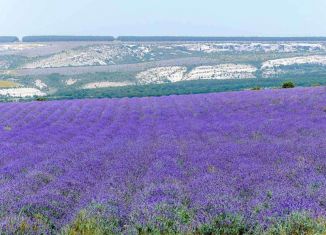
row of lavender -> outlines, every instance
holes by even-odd
[[[20,231],[40,233],[54,233],[64,228],[77,231],[83,229],[79,223],[97,223],[101,220],[105,221],[101,226],[114,233],[126,232],[135,233],[157,231],[192,232],[205,231],[218,218],[222,218],[224,224],[235,224],[241,232],[258,227],[263,230],[295,213],[304,213],[315,218],[326,217],[326,87],[304,89],[259,91],[137,99],[89,100],[0,104],[0,234]]]

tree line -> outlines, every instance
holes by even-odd
[[[68,36],[52,35],[47,36],[26,36],[22,38],[22,42],[45,42],[68,41],[120,41],[125,42],[132,41],[139,42],[143,41],[147,42],[151,41],[155,42],[164,41],[190,41],[202,42],[227,41],[236,41],[240,42],[247,41],[249,42],[254,41],[276,42],[281,41],[287,42],[294,41],[292,42],[303,41],[326,41],[326,37],[204,37],[182,36],[120,36],[116,37],[110,36]],[[0,42],[16,42],[20,41],[18,37],[14,36],[0,36]]]

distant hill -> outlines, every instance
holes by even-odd
[[[15,42],[19,41],[19,38],[14,36],[0,36],[0,43],[7,42]]]
[[[172,36],[120,36],[116,38],[119,41],[270,41],[268,42],[275,41],[326,41],[326,37],[206,37]]]
[[[73,41],[119,41],[126,42],[130,41],[141,42],[163,42],[170,41],[174,42],[178,41],[201,42],[207,42],[228,41],[245,42],[249,41],[266,42],[275,42],[279,41],[290,42],[315,41],[326,41],[326,37],[216,37],[194,36],[120,36],[116,37],[110,36],[68,36],[51,35],[47,36],[26,36],[22,38],[22,42],[40,42]],[[0,36],[0,42],[18,42],[19,38],[15,36]]]
[[[26,36],[21,40],[24,42],[44,42],[63,41],[113,41],[114,39],[114,37],[110,36]]]

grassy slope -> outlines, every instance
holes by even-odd
[[[230,91],[235,91],[256,88],[254,87],[267,88],[281,87],[285,81],[293,81],[298,86],[304,86],[302,87],[321,85],[326,85],[326,78],[322,77],[317,77],[313,78],[297,78],[287,79],[283,78],[263,79],[230,80],[205,80],[189,81],[173,83],[150,85],[105,88],[82,90],[62,90],[46,98],[51,99],[98,98],[110,98],[133,97],[158,96],[173,95],[206,93]]]

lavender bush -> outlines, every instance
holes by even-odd
[[[116,234],[120,233],[135,234],[167,233],[220,234],[283,234],[326,233],[326,87],[318,88],[258,91],[150,98],[83,100],[0,104],[0,233],[41,234]]]

